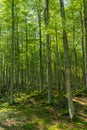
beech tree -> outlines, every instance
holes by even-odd
[[[74,106],[72,98],[71,90],[70,75],[69,63],[69,59],[68,44],[68,39],[66,31],[65,27],[66,29],[65,17],[65,13],[63,0],[60,0],[61,15],[62,19],[63,33],[63,38],[64,48],[65,62],[65,69],[66,81],[66,85],[68,100],[69,110],[70,118],[72,119],[74,116]]]

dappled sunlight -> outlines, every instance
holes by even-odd
[[[7,112],[8,110],[5,108],[0,110],[0,114],[3,112]]]
[[[77,103],[79,103],[77,114],[79,117],[83,122],[87,122],[87,114],[84,112],[85,108],[86,106],[87,108],[87,97],[74,97],[73,100],[74,101]]]
[[[33,129],[38,130],[75,130],[76,127],[79,130],[83,130],[86,126],[87,119],[85,113],[84,114],[83,110],[81,106],[80,108],[78,112],[78,118],[82,119],[80,120],[82,121],[77,121],[73,122],[69,120],[69,116],[67,112],[67,106],[66,108],[58,107],[62,104],[60,102],[58,103],[57,101],[56,107],[53,103],[53,105],[49,105],[44,103],[40,104],[42,103],[38,100],[38,97],[34,97],[30,98],[25,98],[25,100],[23,100],[11,106],[5,103],[0,104],[1,109],[0,112],[0,125],[1,129],[0,130],[35,130]],[[86,103],[86,98],[79,98],[75,97],[74,100],[78,106],[79,103],[82,106]],[[68,102],[65,102],[65,106],[66,104]]]
[[[87,122],[87,115],[83,113],[82,113],[78,115],[80,116],[80,117],[83,121]]]
[[[87,103],[87,97],[81,97],[83,98],[79,97],[74,97],[73,100],[74,101],[82,105],[85,105],[86,107]]]
[[[13,125],[16,126],[16,125],[22,123],[18,121],[14,118],[9,119],[11,118],[7,118],[6,120],[2,122],[2,125],[9,126],[9,127]]]

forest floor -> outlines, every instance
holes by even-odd
[[[14,105],[10,105],[6,102],[3,101],[4,99],[0,101],[0,130],[87,130],[87,97],[74,97],[75,107],[77,118],[73,121],[70,120],[68,113],[67,106],[67,102],[66,98],[63,97],[63,98],[59,100],[57,96],[54,99],[53,97],[54,102],[55,103],[50,105],[44,101],[44,97],[43,95],[35,96],[26,96],[25,94],[21,94],[20,98],[16,98],[16,102]]]

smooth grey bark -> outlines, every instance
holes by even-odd
[[[68,40],[66,30],[65,15],[64,4],[63,0],[60,0],[60,6],[62,21],[63,33],[63,37],[64,51],[65,55],[64,53],[65,57],[65,69],[66,83],[67,96],[68,100],[68,105],[70,118],[73,119],[73,118],[75,114],[73,101],[72,96],[71,90],[70,75],[69,59],[68,44]]]

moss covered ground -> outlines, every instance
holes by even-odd
[[[29,96],[25,94],[21,94],[20,97],[16,97],[15,100],[15,104],[13,105],[9,105],[7,101],[4,99],[3,98],[0,102],[0,130],[87,130],[87,97],[74,97],[75,107],[76,118],[73,121],[69,119],[67,101],[65,97],[62,97],[59,101],[59,99],[57,96],[53,97],[53,102],[52,104],[48,104],[46,100],[46,95],[35,95]]]

